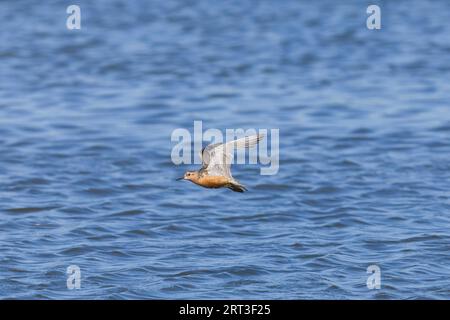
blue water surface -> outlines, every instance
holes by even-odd
[[[450,3],[446,1],[372,1],[382,9],[382,30],[366,29],[367,1],[204,1],[127,1],[123,0],[31,1],[0,1],[0,298],[17,299],[405,299],[450,299]],[[250,191],[240,194],[226,189],[210,190],[174,179],[196,165],[173,165],[171,134],[176,127],[192,130],[195,119],[203,121],[203,128],[280,128],[280,167],[277,175],[262,176],[257,165],[232,167],[235,175]],[[66,7],[72,3],[81,6],[81,30],[66,29]],[[81,268],[81,289],[68,290],[66,269],[72,264]],[[381,289],[369,289],[366,284],[370,264],[381,268]]]

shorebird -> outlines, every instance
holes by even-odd
[[[259,134],[257,135],[252,135],[225,143],[219,143],[211,144],[202,149],[200,153],[200,157],[202,160],[202,168],[196,171],[187,171],[184,176],[176,180],[188,180],[196,184],[206,188],[220,188],[224,187],[236,192],[243,192],[248,190],[244,186],[232,177],[230,169],[232,156],[231,152],[238,148],[249,148],[256,145],[265,135]]]

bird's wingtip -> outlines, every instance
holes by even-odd
[[[228,188],[235,192],[239,192],[242,193],[244,192],[249,190],[242,185],[237,184],[233,184],[228,187]]]

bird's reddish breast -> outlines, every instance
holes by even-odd
[[[201,177],[198,181],[198,184],[208,188],[217,188],[225,186],[227,183],[228,185],[228,180],[226,177],[220,176],[203,176],[205,177]]]

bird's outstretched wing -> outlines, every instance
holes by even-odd
[[[203,149],[201,153],[202,163],[203,168],[207,170],[210,175],[223,175],[232,178],[230,170],[231,162],[235,149],[245,148],[249,148],[255,145],[264,138],[264,134],[257,134],[238,139],[225,143],[218,143],[209,145]]]

